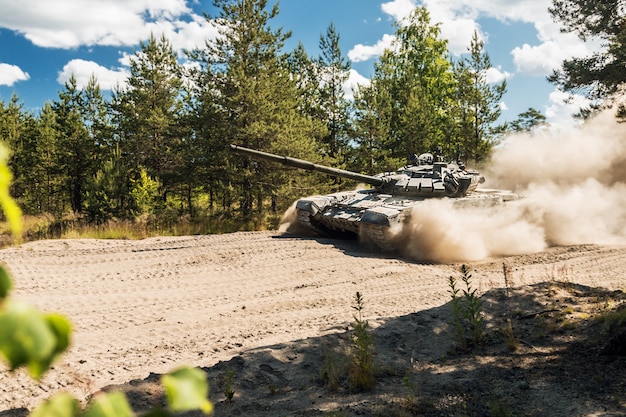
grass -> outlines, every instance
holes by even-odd
[[[337,352],[337,346],[325,346],[323,349],[323,363],[320,372],[320,378],[325,384],[331,392],[338,392],[341,386],[343,376],[347,373],[346,358],[345,351]]]
[[[233,398],[235,393],[234,389],[233,380],[235,375],[235,371],[233,370],[228,370],[225,375],[224,379],[224,383],[223,392],[225,397],[228,402],[232,401]]]
[[[362,314],[364,307],[364,301],[360,292],[356,292],[355,299],[355,305],[352,307],[356,312],[349,336],[349,346],[342,343],[322,346],[322,364],[320,368],[320,380],[328,387],[331,392],[338,392],[345,383],[354,392],[371,390],[374,386],[376,381],[375,370],[374,338],[369,329],[369,323],[363,319]]]
[[[225,213],[220,213],[212,215],[194,218],[187,216],[179,216],[166,218],[144,217],[131,220],[114,219],[102,224],[89,223],[77,216],[69,216],[59,219],[50,215],[28,216],[23,216],[23,235],[21,239],[16,239],[11,236],[7,222],[0,222],[0,248],[24,242],[47,239],[74,239],[78,238],[99,239],[123,239],[136,240],[159,236],[182,236],[229,233],[239,231],[249,231],[275,229],[280,219],[279,215],[266,215],[244,220],[241,216]]]
[[[421,411],[420,408],[420,403],[419,388],[417,383],[409,376],[405,376],[402,381],[407,393],[406,397],[402,405],[404,409],[413,413],[417,414]]]
[[[460,349],[464,350],[473,345],[479,344],[484,340],[485,334],[485,326],[482,309],[482,301],[477,293],[477,289],[472,287],[471,279],[472,275],[469,269],[466,265],[462,265],[460,271],[462,275],[461,280],[465,286],[462,289],[457,287],[457,279],[451,275],[449,278],[449,292],[452,298],[451,303],[453,311],[453,323]]]
[[[357,312],[354,317],[353,332],[351,336],[352,344],[349,363],[348,376],[349,385],[352,389],[359,390],[368,390],[374,387],[375,383],[374,354],[374,340],[368,329],[369,323],[362,318],[362,311],[364,307],[364,302],[361,293],[356,291],[355,300],[356,304],[353,307]]]

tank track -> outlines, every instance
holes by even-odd
[[[327,235],[328,233],[326,230],[320,227],[316,223],[318,222],[312,222],[311,219],[310,214],[308,211],[300,209],[296,209],[297,215],[297,222],[308,230],[313,232],[318,235],[323,236]]]
[[[395,249],[390,239],[388,228],[389,227],[385,226],[367,223],[360,223],[360,238],[367,244],[372,244],[379,250],[386,252],[393,252]]]

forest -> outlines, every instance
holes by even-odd
[[[69,219],[99,225],[118,219],[169,227],[183,219],[212,225],[232,221],[235,227],[273,228],[284,211],[298,197],[337,190],[355,185],[339,178],[293,170],[229,153],[229,143],[367,174],[393,170],[405,164],[409,155],[441,148],[448,160],[460,154],[465,161],[479,166],[508,131],[532,130],[545,122],[545,117],[532,107],[509,123],[501,122],[500,105],[507,83],[488,84],[485,77],[492,62],[476,32],[465,55],[453,57],[426,9],[418,6],[405,24],[396,26],[395,43],[377,59],[369,85],[361,85],[351,98],[343,90],[351,64],[339,47],[340,35],[331,22],[319,39],[320,56],[309,56],[301,44],[289,52],[283,47],[291,34],[282,28],[273,28],[270,23],[279,13],[278,5],[269,6],[266,0],[214,0],[219,15],[208,17],[220,28],[220,37],[178,57],[167,37],[152,35],[132,56],[128,83],[105,95],[94,76],[82,90],[72,76],[54,99],[46,102],[37,115],[24,110],[16,94],[8,102],[0,101],[0,137],[11,152],[9,163],[13,176],[11,194],[27,216],[45,216],[59,223]],[[565,89],[577,89],[573,72],[582,68],[565,66],[551,78]],[[576,30],[572,16],[553,15]]]

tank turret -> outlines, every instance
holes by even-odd
[[[477,172],[461,169],[456,165],[434,160],[431,154],[423,154],[413,159],[414,165],[407,165],[394,172],[389,172],[373,176],[331,167],[316,164],[308,161],[255,150],[231,144],[230,149],[235,153],[266,160],[301,169],[321,172],[331,175],[353,180],[371,185],[381,192],[394,195],[420,198],[439,197],[461,197],[472,192],[483,179]]]

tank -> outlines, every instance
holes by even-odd
[[[371,188],[305,197],[297,200],[295,206],[298,224],[319,235],[330,235],[345,234],[356,235],[363,240],[372,243],[380,249],[388,251],[393,249],[389,237],[389,232],[394,226],[401,225],[415,206],[428,199],[439,198],[450,199],[454,207],[483,207],[496,205],[521,198],[516,193],[502,190],[482,189],[478,186],[485,181],[478,171],[468,169],[459,161],[452,163],[445,163],[440,155],[427,153],[412,157],[409,164],[391,172],[387,172],[372,176],[316,164],[308,161],[259,151],[232,144],[229,149],[235,153],[253,158],[267,160],[290,167],[319,172],[368,184]]]

